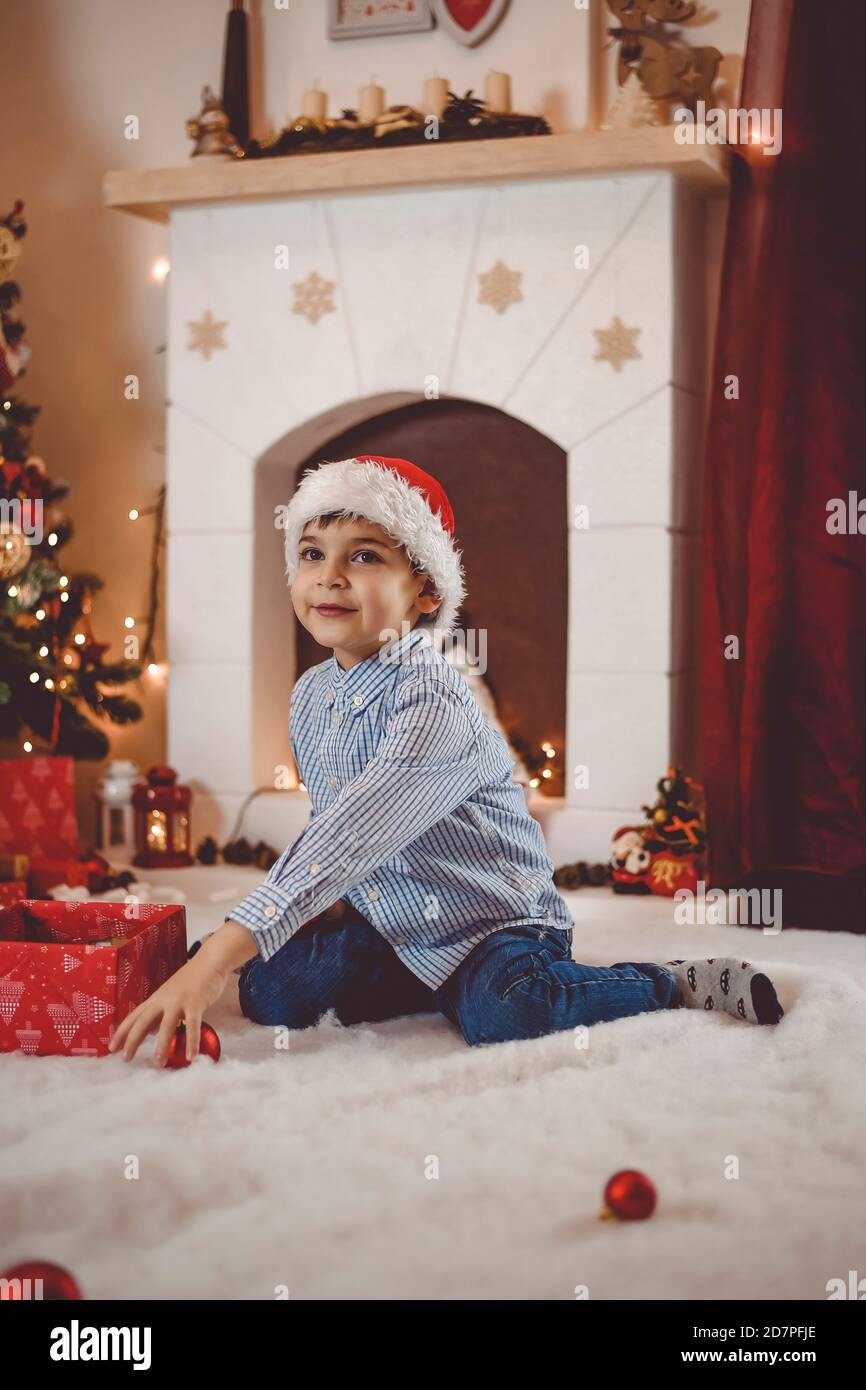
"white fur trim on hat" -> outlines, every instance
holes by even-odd
[[[420,615],[419,622],[450,634],[465,595],[465,577],[460,553],[436,513],[431,510],[424,496],[417,488],[409,486],[402,476],[376,462],[350,459],[323,463],[304,475],[286,510],[285,523],[285,547],[286,573],[289,585],[294,581],[299,565],[299,540],[307,521],[330,512],[348,512],[381,525],[430,576],[442,601],[436,613]]]

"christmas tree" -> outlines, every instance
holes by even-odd
[[[20,199],[6,218],[0,220],[0,738],[19,741],[23,752],[46,751],[79,759],[103,759],[109,752],[109,739],[86,715],[124,725],[142,718],[139,703],[104,687],[120,686],[142,675],[142,666],[129,660],[105,661],[108,644],[96,641],[91,626],[92,595],[102,588],[102,581],[93,573],[68,574],[59,563],[59,553],[74,531],[60,504],[68,494],[69,484],[47,476],[42,460],[31,453],[30,438],[41,407],[28,404],[11,390],[24,373],[31,353],[24,339],[25,325],[12,313],[21,296],[13,277],[27,229]],[[34,751],[33,734],[44,746]]]

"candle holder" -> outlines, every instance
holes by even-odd
[[[193,861],[190,851],[190,818],[191,792],[189,787],[176,783],[176,770],[166,766],[154,766],[149,770],[147,783],[138,783],[133,790],[132,802],[135,813],[137,852],[132,862],[136,866],[152,868],[164,867],[169,868],[191,866]]]

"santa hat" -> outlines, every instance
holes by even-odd
[[[375,521],[405,548],[409,558],[429,574],[442,601],[436,613],[420,615],[419,622],[450,633],[466,591],[460,551],[456,548],[454,515],[444,488],[433,476],[403,458],[363,455],[338,461],[324,462],[305,474],[288,505],[285,518],[286,575],[291,586],[299,567],[299,541],[306,522],[331,512],[345,513]]]

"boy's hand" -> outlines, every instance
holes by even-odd
[[[124,1044],[123,1060],[130,1061],[146,1036],[158,1025],[159,1030],[154,1052],[154,1066],[164,1066],[170,1042],[181,1019],[185,1020],[187,1057],[190,1061],[198,1055],[202,1017],[205,1010],[219,999],[227,981],[228,969],[201,950],[123,1020],[109,1042],[109,1052],[115,1052]]]

